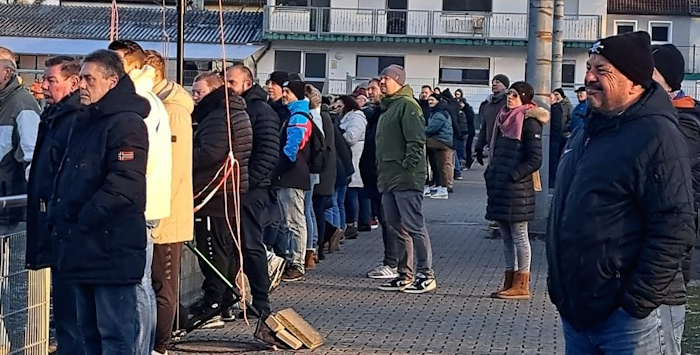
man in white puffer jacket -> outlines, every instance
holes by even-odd
[[[146,57],[146,53],[136,42],[128,40],[117,40],[109,44],[109,49],[117,52],[123,60],[126,72],[134,83],[137,94],[148,100],[152,110],[144,120],[148,130],[149,144],[148,159],[146,176],[147,182],[146,217],[148,229],[147,257],[144,276],[138,290],[137,298],[138,304],[138,329],[136,343],[134,351],[134,355],[150,355],[155,345],[155,333],[157,308],[155,294],[152,286],[151,273],[153,254],[153,243],[152,232],[159,220],[166,218],[170,215],[172,171],[172,138],[168,114],[162,102],[153,91],[156,72],[154,68],[144,64]]]

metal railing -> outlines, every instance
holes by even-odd
[[[26,222],[20,222],[9,226],[0,224],[0,355],[45,355],[49,352],[50,334],[49,329],[51,313],[51,277],[49,268],[37,271],[25,270],[26,230]],[[186,307],[191,305],[201,298],[202,294],[201,288],[203,276],[198,266],[196,257],[187,248],[183,253],[180,274],[180,303]],[[0,197],[0,207],[4,213],[13,208],[22,208],[26,206],[27,198],[25,194],[16,196]]]
[[[264,30],[270,33],[291,34],[381,36],[475,39],[505,39],[526,40],[528,31],[528,15],[521,13],[478,13],[431,11],[340,8],[281,6],[266,6],[264,16]],[[595,15],[565,16],[564,41],[594,41],[600,37],[600,33],[602,17]]]

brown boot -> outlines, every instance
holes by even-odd
[[[517,300],[526,300],[530,299],[529,284],[530,272],[515,272],[512,287],[509,289],[498,294],[498,298],[502,299]]]
[[[315,269],[315,251],[313,250],[308,250],[306,251],[305,260],[305,270],[311,270]]]
[[[505,279],[503,288],[495,292],[491,293],[491,297],[494,298],[498,298],[498,294],[507,290],[511,288],[513,283],[514,275],[514,271],[512,270],[506,270],[505,273]]]

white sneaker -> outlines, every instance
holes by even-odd
[[[424,196],[427,197],[431,195],[432,191],[431,192],[431,187],[429,186],[425,186],[424,191]]]
[[[375,279],[393,279],[398,277],[397,268],[392,268],[386,265],[380,265],[371,271],[367,273],[368,278]]]
[[[270,281],[270,286],[269,293],[271,294],[279,285],[281,281],[286,265],[286,260],[268,251],[267,253],[268,261],[268,273]]]
[[[437,191],[429,196],[432,199],[448,199],[449,197],[448,189],[445,187],[438,187]]]

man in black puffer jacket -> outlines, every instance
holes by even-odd
[[[242,204],[241,212],[242,216],[241,226],[243,254],[243,262],[244,271],[249,280],[254,306],[262,313],[269,313],[270,309],[268,293],[270,282],[268,274],[266,249],[263,240],[263,233],[265,222],[269,219],[266,215],[274,196],[271,187],[271,178],[272,172],[279,159],[280,125],[278,116],[266,101],[266,93],[259,85],[254,83],[252,73],[249,68],[242,65],[235,65],[226,70],[226,84],[235,94],[244,98],[246,102],[246,111],[250,118],[253,136],[252,149],[248,167],[249,179],[249,189]]]
[[[253,134],[250,119],[247,113],[245,99],[228,90],[230,125],[228,121],[226,109],[226,87],[216,73],[208,72],[199,75],[195,80],[193,88],[198,87],[204,82],[210,91],[198,101],[192,116],[197,125],[193,140],[193,181],[195,197],[195,238],[197,245],[216,268],[233,283],[238,270],[234,261],[236,249],[229,227],[229,221],[235,232],[235,204],[244,199],[249,185],[248,165],[253,145]],[[211,319],[221,312],[224,319],[232,317],[228,307],[233,305],[232,292],[210,267],[200,260],[200,267],[205,277],[203,284],[204,300],[190,311],[195,315],[195,321]],[[231,165],[229,158],[230,148],[237,163],[229,176],[224,173]],[[234,186],[234,182],[239,180],[239,186]],[[229,140],[233,146],[229,148]],[[209,195],[214,196],[207,201]],[[240,200],[236,199],[240,193]]]
[[[563,318],[567,353],[602,353],[614,346],[616,353],[665,354],[680,354],[680,346],[686,297],[680,262],[695,239],[695,222],[691,170],[686,146],[678,127],[677,114],[664,90],[652,80],[653,60],[649,33],[635,32],[599,40],[590,50],[586,80],[589,107],[592,111],[586,128],[575,131],[561,156],[555,194],[549,220],[547,251],[549,270],[548,286],[550,297]]]
[[[668,93],[673,105],[678,110],[679,118],[679,127],[686,141],[687,145],[693,178],[694,199],[696,212],[700,209],[700,103],[688,96],[680,89],[685,73],[685,60],[680,51],[672,44],[656,45],[652,47],[655,66],[653,79]],[[690,247],[683,261],[682,267],[685,284],[690,281],[692,260],[692,247]]]
[[[121,59],[114,51],[98,50],[84,57],[81,70],[80,103],[85,107],[79,112],[68,138],[65,154],[61,155],[53,192],[48,207],[47,223],[53,232],[52,239],[57,269],[63,280],[75,286],[75,301],[78,321],[86,354],[133,354],[136,337],[137,307],[137,286],[142,280],[146,263],[146,168],[149,145],[147,129],[143,119],[150,113],[149,102],[137,95],[133,82],[126,74]]]

